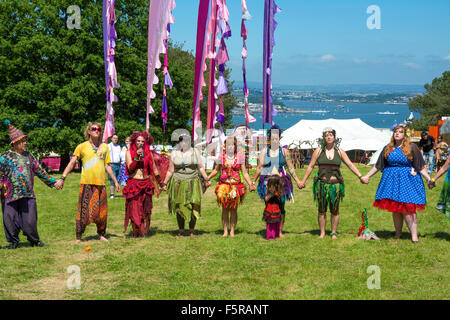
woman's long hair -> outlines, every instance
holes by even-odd
[[[395,142],[394,135],[397,130],[402,129],[403,129],[405,135],[400,147],[405,155],[409,161],[413,161],[413,156],[411,150],[411,145],[410,138],[406,133],[407,129],[406,126],[400,125],[394,129],[392,137],[390,142],[387,146],[385,150],[384,155],[385,159],[387,159],[392,151],[396,148],[394,148]]]
[[[153,162],[152,153],[150,149],[150,145],[153,144],[153,138],[148,133],[144,131],[145,132],[134,131],[130,138],[131,143],[130,146],[130,154],[132,159],[136,157],[137,157],[137,151],[136,142],[138,137],[142,136],[144,139],[144,144],[143,148],[144,156],[144,173],[146,176],[152,174],[153,174]],[[147,170],[150,169],[150,172]]]

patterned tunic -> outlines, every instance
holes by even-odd
[[[36,198],[33,190],[34,182],[34,175],[38,176],[45,184],[52,188],[56,181],[57,180],[52,177],[42,168],[37,160],[31,153],[24,151],[22,155],[19,155],[12,151],[5,151],[0,157],[0,176],[4,176],[4,184],[6,187],[6,193],[4,196],[7,203],[24,198]]]

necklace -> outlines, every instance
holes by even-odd
[[[97,153],[99,146],[97,146],[90,141],[89,142],[93,149],[95,153]]]

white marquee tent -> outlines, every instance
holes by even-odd
[[[329,127],[333,128],[336,132],[337,138],[342,138],[340,146],[344,151],[353,150],[358,150],[373,151],[378,150],[384,146],[390,141],[391,133],[385,130],[378,130],[364,123],[360,118],[355,119],[335,119],[313,120],[301,120],[293,126],[285,130],[282,134],[281,145],[285,145],[290,146],[294,145],[302,149],[310,149],[318,147],[317,139],[321,137],[324,128]]]

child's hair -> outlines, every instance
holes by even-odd
[[[277,195],[281,197],[284,193],[284,185],[283,181],[280,176],[276,175],[272,175],[274,176],[269,177],[267,184],[267,192]]]

